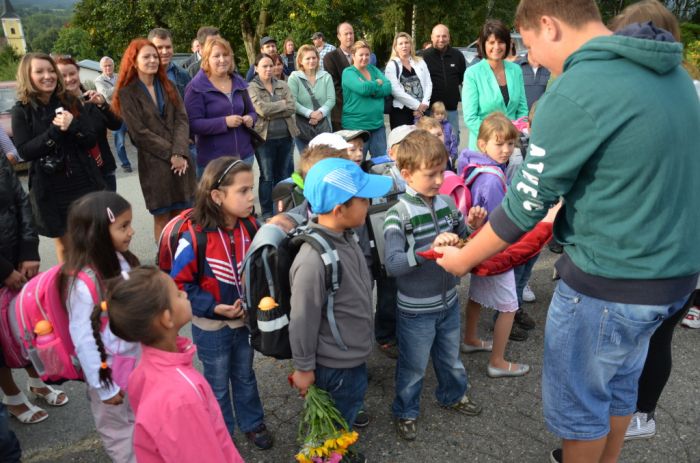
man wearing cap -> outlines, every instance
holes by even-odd
[[[444,24],[438,24],[432,30],[431,37],[432,47],[423,52],[423,57],[428,68],[433,86],[431,98],[431,105],[437,101],[442,101],[447,111],[448,120],[452,126],[459,146],[460,136],[458,110],[458,104],[461,100],[460,89],[466,69],[466,60],[461,52],[450,45],[450,35],[449,30]]]
[[[336,49],[336,47],[332,45],[325,42],[325,35],[321,32],[316,32],[312,35],[311,39],[319,55],[319,63],[320,69],[325,70],[323,61],[325,56],[330,52]]]
[[[272,57],[272,56],[278,54],[277,49],[276,40],[269,36],[263,36],[260,41],[260,54],[266,54]],[[246,80],[250,83],[256,74],[255,67],[251,65],[247,72],[246,76]]]
[[[342,77],[343,70],[352,64],[352,54],[351,49],[355,41],[354,30],[352,24],[345,22],[338,25],[337,30],[337,35],[339,42],[339,48],[327,53],[323,60],[325,70],[330,73],[333,79],[336,95],[336,103],[331,113],[331,117],[332,125],[334,130],[339,130],[343,127],[341,123],[343,104]]]
[[[363,224],[368,210],[369,198],[385,195],[391,184],[388,178],[364,173],[356,164],[346,159],[328,158],[317,162],[306,175],[304,194],[314,213],[318,214],[317,221],[309,223],[310,229],[321,234],[335,250],[342,269],[342,279],[333,300],[334,323],[329,320],[326,313],[327,292],[325,285],[325,265],[319,253],[308,242],[302,245],[290,269],[291,297],[291,310],[289,330],[293,367],[292,381],[303,395],[311,384],[329,392],[345,422],[353,423],[363,403],[367,385],[367,362],[372,350],[372,286],[370,273],[364,262],[362,251],[353,236],[351,229]],[[348,461],[367,462],[363,455],[351,451]],[[339,336],[331,334],[336,328]]]

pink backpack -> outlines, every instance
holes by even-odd
[[[14,319],[10,321],[10,314],[14,311],[14,306],[18,292],[5,287],[0,289],[0,345],[6,366],[10,368],[22,368],[28,364],[28,359],[23,351],[18,339],[13,330]]]
[[[62,265],[56,265],[30,280],[21,290],[9,312],[9,327],[15,327],[15,335],[22,349],[44,381],[59,382],[66,380],[83,380],[83,375],[69,331],[69,318],[65,303],[61,296],[60,281]],[[96,277],[92,270],[78,272],[75,277],[85,283],[96,305],[101,299]],[[38,343],[34,330],[38,322],[46,319],[53,328],[53,340]],[[107,318],[103,316],[102,327],[106,325]]]
[[[444,179],[439,191],[440,194],[444,194],[450,196],[456,204],[458,210],[462,213],[465,221],[472,204],[472,199],[470,191],[466,186],[463,178],[451,171],[446,170],[444,174]]]

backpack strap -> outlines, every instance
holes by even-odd
[[[309,244],[312,248],[318,252],[324,264],[325,270],[325,278],[327,294],[326,305],[326,313],[330,328],[335,341],[339,348],[344,351],[349,350],[342,339],[335,319],[334,310],[334,299],[340,285],[342,274],[337,251],[320,230],[306,228],[297,238]]]
[[[459,211],[457,207],[455,202],[451,196],[444,194],[437,195],[444,201],[446,202],[450,210],[450,214],[446,217],[451,223],[453,230],[457,230],[459,226],[460,222],[459,217]]]
[[[494,175],[500,179],[504,193],[507,188],[507,181],[505,175],[501,169],[496,166],[490,165],[468,164],[463,171],[463,177],[465,177],[465,185],[469,188],[480,174],[484,173],[487,174]]]
[[[258,228],[259,228],[256,220],[250,216],[240,220],[248,235],[252,242],[252,240],[257,232]]]
[[[410,220],[410,215],[407,207],[403,201],[399,200],[394,206],[399,214],[399,217],[402,223],[405,236],[408,244],[407,255],[409,266],[414,267],[418,265],[415,254],[415,247],[416,243],[414,233],[413,235],[414,227]]]

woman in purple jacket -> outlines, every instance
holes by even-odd
[[[185,103],[190,125],[190,130],[195,136],[197,148],[197,178],[211,160],[224,156],[234,156],[252,165],[254,158],[254,148],[251,142],[251,130],[257,118],[255,110],[246,89],[249,84],[234,72],[233,52],[229,42],[219,37],[208,40],[202,53],[202,67],[186,88]]]

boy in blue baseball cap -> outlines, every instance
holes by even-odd
[[[316,163],[308,172],[305,179],[304,195],[317,217],[316,221],[309,222],[309,227],[320,233],[336,250],[342,276],[338,290],[335,294],[332,314],[343,345],[339,345],[333,333],[326,309],[327,293],[325,282],[325,265],[320,254],[307,243],[302,245],[290,269],[291,305],[289,332],[294,371],[292,377],[294,384],[303,395],[312,384],[329,392],[339,411],[348,423],[352,424],[362,405],[367,387],[367,362],[374,341],[373,328],[372,279],[362,251],[351,230],[364,224],[369,205],[369,199],[385,195],[392,186],[391,178],[364,173],[353,161],[339,158],[327,158]],[[351,461],[366,461],[362,455],[355,453]]]

